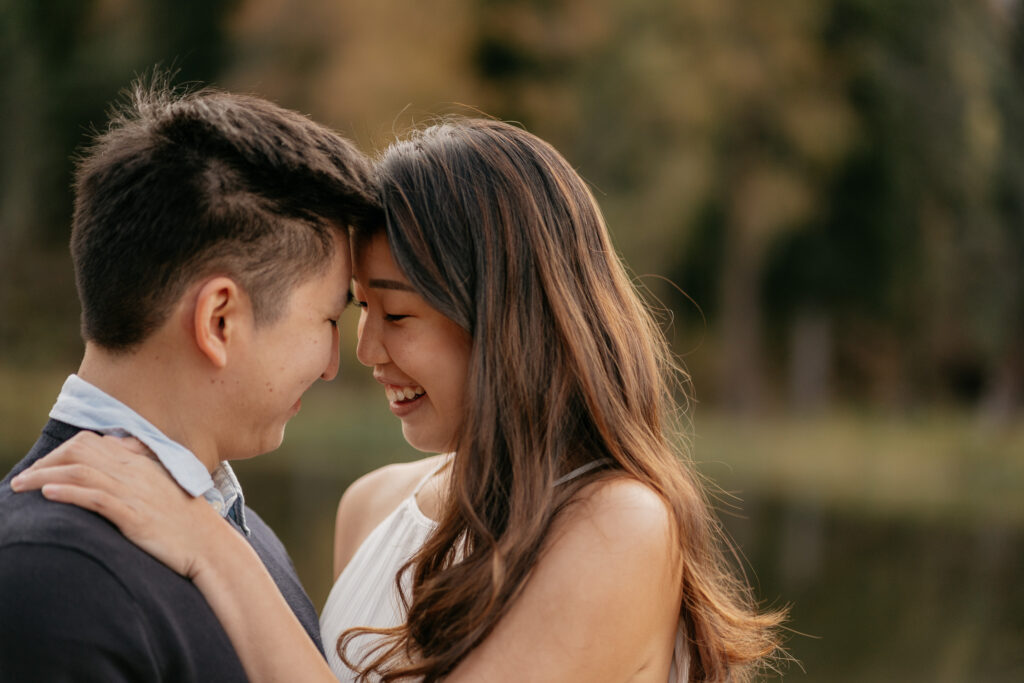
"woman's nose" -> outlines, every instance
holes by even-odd
[[[357,333],[357,343],[356,352],[358,360],[364,365],[371,367],[388,363],[389,358],[381,339],[379,322],[374,322],[364,309],[361,313]]]

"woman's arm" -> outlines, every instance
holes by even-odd
[[[523,590],[489,636],[463,660],[447,679],[450,683],[534,681],[585,682],[655,681],[662,683],[667,679],[678,626],[681,595],[681,569],[671,514],[663,500],[656,493],[639,482],[621,479],[595,483],[581,492],[582,500],[566,509],[552,527],[546,549]]]
[[[204,501],[188,496],[154,460],[143,456],[146,448],[133,439],[103,438],[91,432],[80,432],[10,482],[15,491],[38,489],[50,500],[77,505],[107,517],[131,541],[181,575],[191,579],[209,603],[230,638],[250,680],[259,683],[265,681],[336,681],[328,666],[279,591],[276,584],[249,543]]]

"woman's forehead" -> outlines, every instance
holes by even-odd
[[[381,234],[368,239],[357,249],[353,250],[353,279],[362,286],[369,288],[415,292],[416,291],[394,260],[385,236]]]

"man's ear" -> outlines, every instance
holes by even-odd
[[[252,322],[252,310],[249,298],[235,281],[225,276],[217,276],[201,285],[196,294],[193,320],[195,341],[200,351],[218,368],[223,368],[227,363],[231,344]]]

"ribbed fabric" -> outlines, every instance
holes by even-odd
[[[321,615],[321,634],[330,667],[340,681],[355,681],[356,673],[344,665],[337,652],[338,639],[344,630],[357,626],[368,626],[380,628],[396,626],[404,622],[406,611],[401,605],[395,580],[398,571],[419,549],[436,526],[435,522],[424,515],[416,503],[415,492],[407,498],[366,538],[333,586]],[[357,663],[377,639],[371,636],[361,636],[348,647],[347,654],[350,660]]]
[[[358,626],[381,628],[393,627],[404,622],[407,613],[401,604],[395,580],[398,571],[420,548],[437,524],[422,513],[416,502],[416,495],[425,483],[447,463],[446,458],[443,463],[420,481],[413,492],[386,518],[375,528],[358,549],[333,586],[320,617],[321,635],[328,661],[333,672],[341,682],[355,681],[358,675],[342,662],[337,651],[338,639],[345,630]],[[684,631],[680,625],[668,683],[684,683],[688,674],[688,655]],[[346,652],[349,659],[357,664],[378,639],[371,635],[363,635],[351,642]],[[407,592],[409,587],[407,579],[403,585]],[[572,474],[578,476],[590,468]]]

